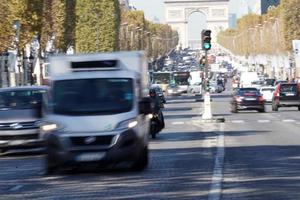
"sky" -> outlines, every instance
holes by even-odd
[[[152,20],[156,17],[161,21],[159,22],[165,22],[165,10],[164,12],[165,7],[164,4],[164,0],[130,0],[130,3],[135,6],[138,10],[143,10],[145,13],[147,19]],[[242,7],[239,5],[244,4],[248,4],[244,2],[248,2],[249,5],[253,5],[257,0],[230,0],[229,5],[229,12],[231,13],[235,13],[239,16],[241,15],[243,11],[240,8]]]
[[[147,19],[151,21],[155,21],[155,19],[158,19],[160,23],[165,23],[165,11],[164,0],[129,0],[131,4],[139,10],[143,10]],[[203,16],[199,13],[195,13],[190,17],[189,22],[189,38],[193,38],[194,39],[198,37],[201,32],[202,29],[205,23],[205,19],[203,19]],[[257,0],[230,0],[229,5],[229,13],[233,13],[237,14],[238,17],[242,15],[244,13],[248,2],[248,5],[254,5]],[[241,8],[243,4],[244,9],[242,10]],[[201,24],[201,26],[198,25]]]

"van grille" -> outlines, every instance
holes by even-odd
[[[112,135],[108,135],[104,136],[93,136],[75,137],[71,137],[70,139],[73,145],[85,146],[92,145],[100,145],[107,146],[111,145],[112,141],[114,136]]]

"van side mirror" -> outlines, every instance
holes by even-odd
[[[153,102],[151,98],[149,97],[143,97],[139,103],[139,110],[141,114],[146,114],[144,115],[151,114],[153,110]]]

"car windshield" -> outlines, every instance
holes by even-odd
[[[130,111],[133,106],[133,83],[132,79],[117,78],[109,79],[104,78],[100,79],[91,79],[69,80],[59,81],[55,82],[52,94],[52,100],[53,112],[57,114],[72,115],[81,115],[116,114]]]
[[[38,107],[42,101],[42,94],[46,92],[45,90],[17,90],[13,91],[10,91],[0,92],[0,108],[1,110],[18,109],[33,109]]]
[[[254,96],[259,95],[259,91],[256,89],[248,88],[250,89],[242,89],[238,90],[237,94],[241,96]]]

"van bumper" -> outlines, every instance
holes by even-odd
[[[46,140],[46,153],[51,160],[52,164],[63,166],[69,166],[81,164],[90,164],[88,163],[98,164],[102,166],[106,166],[123,162],[134,162],[138,158],[141,153],[142,149],[146,146],[144,138],[138,137],[134,130],[130,129],[123,132],[119,134],[117,141],[112,145],[74,145],[71,138],[65,138],[61,139],[55,134],[50,137]]]

